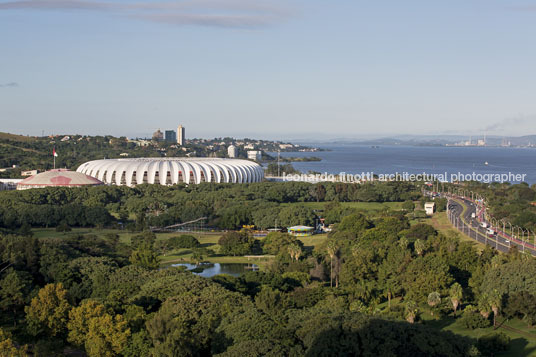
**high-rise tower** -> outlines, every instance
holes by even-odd
[[[179,125],[177,129],[177,143],[182,146],[183,144],[184,146],[185,138],[185,128],[181,125]]]

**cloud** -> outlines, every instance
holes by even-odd
[[[269,2],[248,0],[198,0],[158,2],[146,1],[134,3],[125,3],[109,1],[59,0],[20,0],[14,1],[0,2],[0,11],[11,10],[90,11],[108,12],[153,22],[177,25],[191,25],[236,28],[253,28],[273,25],[281,22],[290,16],[290,11],[287,7],[282,5],[278,0]]]
[[[72,9],[77,10],[100,10],[108,8],[105,3],[71,0],[24,0],[22,1],[18,1],[0,2],[0,10],[26,9],[45,10],[68,10]]]
[[[6,83],[0,83],[0,88],[12,88],[20,86],[17,84],[19,83],[13,82],[10,82]]]
[[[486,131],[495,131],[512,129],[515,126],[520,126],[525,124],[536,119],[535,114],[530,116],[521,116],[512,118],[508,118],[491,124],[487,126],[482,130]]]

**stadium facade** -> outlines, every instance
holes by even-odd
[[[264,170],[260,165],[252,161],[235,159],[203,158],[130,158],[128,159],[106,159],[87,162],[78,167],[77,171],[96,178],[107,184],[133,186],[145,183],[152,184],[171,185],[179,183],[196,184],[203,182],[230,183],[242,183],[261,182],[264,177]]]

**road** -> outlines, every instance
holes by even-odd
[[[486,221],[482,209],[477,209],[478,203],[466,198],[457,196],[449,196],[447,214],[450,222],[461,232],[480,243],[488,245],[502,252],[508,252],[511,246],[517,246],[519,251],[536,256],[536,250],[534,245],[520,240],[504,232],[502,228],[496,227],[491,228],[496,232],[493,236],[487,233],[487,228],[482,227],[481,222],[485,222],[489,228],[490,223]],[[476,218],[472,218],[474,213]]]

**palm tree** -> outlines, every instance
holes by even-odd
[[[288,250],[291,257],[291,259],[298,261],[302,254],[302,250],[300,246],[297,244],[291,244],[290,246],[289,244]]]
[[[406,319],[409,323],[413,324],[417,315],[417,311],[418,312],[416,303],[414,301],[408,300],[405,305],[406,315]]]
[[[391,308],[392,290],[391,282],[387,280],[386,284],[384,291],[384,296],[386,296],[388,300],[388,306],[389,312]]]
[[[327,247],[327,252],[330,258],[330,287],[333,287],[333,259],[336,255],[338,251],[339,248],[334,240],[332,240],[328,242]]]
[[[495,289],[494,289],[492,293],[488,295],[488,303],[492,310],[494,315],[493,320],[493,326],[496,326],[496,318],[499,314],[502,304],[502,294]]]
[[[489,295],[486,293],[482,293],[478,302],[478,308],[482,317],[483,317],[488,320],[490,313],[491,309]]]
[[[432,309],[431,312],[432,317],[433,315],[433,308],[438,305],[441,301],[441,296],[438,292],[434,291],[429,294],[428,297],[427,301],[429,305]]]
[[[425,249],[425,244],[422,240],[418,239],[414,242],[414,247],[417,254],[420,256],[422,255]]]
[[[449,291],[451,301],[453,306],[454,314],[455,315],[456,315],[457,309],[461,303],[461,302],[463,295],[463,290],[460,284],[456,282],[451,287]]]

